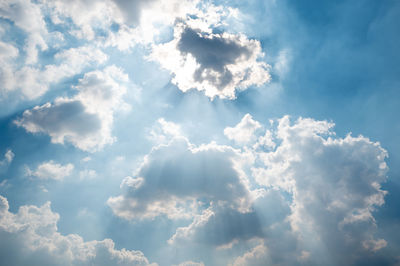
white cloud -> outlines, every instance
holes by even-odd
[[[4,159],[4,163],[9,164],[11,163],[15,156],[15,155],[12,151],[11,149],[8,149],[5,154],[4,157],[5,157]]]
[[[261,128],[261,124],[253,119],[251,115],[250,114],[246,114],[238,124],[234,127],[228,127],[224,129],[224,133],[227,138],[241,144],[244,144],[249,142],[253,140],[255,140],[255,134],[254,134],[257,129]]]
[[[366,240],[363,242],[363,246],[367,249],[373,251],[377,251],[387,246],[387,241],[383,239],[373,240],[375,239],[369,239],[371,240]]]
[[[37,61],[38,49],[43,50],[47,49],[48,47],[45,41],[46,35],[48,34],[46,26],[42,12],[39,5],[34,4],[29,0],[10,0],[6,1],[1,1],[0,6],[0,17],[13,21],[15,26],[19,27],[27,33],[27,37],[25,41],[24,49],[26,53],[26,63],[29,64],[36,63]]]
[[[7,149],[7,150],[4,155],[4,158],[0,160],[0,173],[6,170],[13,160],[15,156],[11,149]]]
[[[154,126],[150,130],[148,138],[157,144],[167,144],[171,139],[175,137],[179,137],[183,136],[181,127],[179,125],[169,121],[167,121],[163,118],[159,118]]]
[[[27,169],[27,174],[44,180],[52,179],[57,180],[63,180],[63,179],[71,174],[74,168],[74,165],[69,163],[70,164],[63,165],[56,163],[55,162],[51,160],[52,161],[44,162],[38,166],[36,170],[32,171],[29,169]]]
[[[71,48],[54,54],[55,64],[44,65],[44,68],[29,66],[26,65],[19,69],[14,66],[10,60],[6,61],[0,59],[0,79],[4,82],[2,87],[5,92],[14,91],[12,90],[20,89],[22,97],[29,99],[35,99],[47,92],[50,85],[58,82],[65,78],[75,75],[82,72],[87,66],[102,64],[108,59],[107,55],[97,48],[88,46],[84,46],[77,48]]]
[[[13,70],[14,66],[13,63],[13,59],[17,57],[19,55],[19,51],[16,47],[11,44],[2,42],[0,40],[0,83],[2,84],[0,88],[0,92],[5,94],[15,86],[15,82],[13,76]]]
[[[352,264],[367,254],[366,248],[376,250],[385,246],[385,240],[374,240],[377,225],[373,216],[373,211],[384,203],[384,197],[386,192],[381,189],[381,185],[386,179],[387,166],[384,161],[388,153],[379,145],[362,136],[356,137],[348,135],[344,138],[336,137],[332,130],[333,123],[300,118],[292,125],[288,117],[283,117],[279,122],[274,135],[280,142],[275,151],[258,153],[259,159],[264,166],[253,168],[254,177],[259,184],[267,187],[287,191],[292,195],[291,208],[291,214],[288,218],[293,232],[297,234],[299,243],[313,248],[313,252],[320,254],[327,252],[334,254],[341,254],[341,256],[334,256],[329,263],[346,264]],[[325,264],[329,261],[311,255],[310,259],[320,264]]]
[[[260,130],[263,126],[247,114],[237,126],[231,129],[232,136],[242,136],[253,141],[253,145],[237,145],[237,149],[227,146],[212,144],[196,146],[180,135],[171,136],[170,143],[156,146],[147,156],[135,176],[125,178],[121,185],[124,192],[119,196],[109,198],[108,203],[116,216],[131,220],[149,218],[164,215],[171,219],[182,218],[192,219],[189,224],[178,228],[167,243],[181,248],[198,247],[221,250],[228,246],[242,247],[258,239],[262,241],[241,256],[231,261],[235,265],[295,264],[302,263],[321,265],[354,264],[366,258],[382,260],[381,250],[389,244],[377,235],[377,225],[374,218],[374,210],[383,204],[386,192],[381,189],[381,185],[386,179],[387,166],[385,160],[387,153],[380,145],[364,137],[337,137],[333,129],[333,123],[306,118],[300,118],[292,124],[287,116],[277,121],[265,134]]]
[[[175,137],[169,144],[156,146],[146,157],[135,178],[129,177],[125,178],[121,185],[124,194],[109,199],[108,204],[116,215],[126,219],[134,219],[153,218],[160,215],[165,215],[172,219],[185,217],[189,218],[198,211],[198,207],[204,204],[222,205],[242,211],[247,209],[250,197],[247,186],[242,180],[239,173],[235,168],[233,159],[238,156],[234,149],[224,146],[212,145],[196,147],[185,139],[181,137]]]
[[[114,66],[110,66],[101,71],[94,71],[86,73],[75,88],[78,92],[73,98],[58,98],[52,103],[47,103],[41,106],[37,106],[30,110],[26,110],[20,118],[14,121],[16,125],[25,128],[27,132],[34,133],[44,133],[49,135],[53,143],[60,143],[69,142],[78,148],[87,151],[93,152],[103,148],[105,145],[113,143],[116,139],[111,135],[113,120],[113,113],[127,105],[121,100],[126,91],[125,84],[129,81],[128,77],[121,69]]]
[[[259,42],[255,40],[251,40],[240,34],[235,35],[226,33],[218,34],[214,34],[198,30],[183,23],[177,23],[174,29],[174,39],[170,42],[153,46],[153,51],[150,57],[153,60],[160,62],[161,66],[171,72],[174,76],[172,81],[181,91],[185,92],[191,89],[196,89],[200,91],[204,91],[205,95],[211,98],[217,97],[232,99],[236,98],[236,91],[244,90],[253,85],[259,86],[269,81],[270,77],[268,70],[269,66],[265,63],[258,60],[263,56]]]
[[[0,249],[2,261],[5,265],[97,265],[142,265],[157,265],[149,263],[143,252],[123,249],[119,250],[115,249],[115,244],[111,239],[107,239],[100,241],[91,241],[85,242],[81,236],[75,234],[63,235],[57,231],[57,223],[59,219],[59,215],[51,210],[49,202],[40,207],[25,205],[21,206],[16,214],[9,212],[9,206],[6,198],[0,196],[0,235],[2,240],[0,244]]]
[[[97,41],[101,45],[116,47],[121,50],[127,50],[139,43],[151,43],[159,33],[160,25],[167,26],[171,25],[176,19],[183,18],[188,14],[199,12],[196,7],[200,1],[196,0],[138,0],[134,1],[116,0],[93,0],[87,1],[77,0],[65,2],[61,0],[55,1],[44,1],[46,5],[50,8],[52,21],[57,24],[66,23],[71,19],[75,27],[70,33],[78,38]],[[96,35],[96,30],[100,30],[106,33],[106,37]],[[118,25],[117,29],[111,30],[114,25]]]
[[[254,265],[252,266],[261,265],[265,265],[266,261],[265,261],[267,253],[267,249],[264,244],[265,243],[261,243],[243,255],[235,259],[233,266],[241,266]]]

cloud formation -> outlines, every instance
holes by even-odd
[[[147,258],[139,251],[128,250],[124,249],[120,250],[115,249],[115,244],[111,239],[107,239],[100,241],[93,241],[85,242],[80,236],[75,234],[65,235],[60,234],[57,230],[57,223],[60,217],[57,213],[52,212],[49,202],[40,207],[28,205],[21,206],[16,214],[10,212],[8,202],[6,198],[0,196],[0,235],[2,240],[0,244],[0,254],[2,259],[2,263],[6,265],[108,265],[151,265],[155,266],[157,264],[150,264]]]
[[[46,50],[48,47],[45,40],[45,37],[48,33],[45,21],[41,11],[40,6],[33,3],[29,0],[9,0],[0,2],[0,18],[6,19],[12,21],[14,24],[16,26],[23,30],[27,35],[24,46],[24,49],[26,53],[26,60],[25,60],[27,64],[32,64],[37,62],[38,49],[42,50]]]
[[[110,66],[101,71],[93,71],[85,74],[83,78],[79,80],[78,85],[74,87],[78,92],[73,98],[58,98],[52,103],[47,103],[41,106],[37,106],[30,110],[26,110],[20,118],[14,121],[16,125],[24,128],[27,132],[34,133],[44,133],[50,136],[52,142],[62,144],[66,141],[80,149],[93,152],[102,148],[107,144],[113,143],[116,139],[111,135],[113,120],[113,112],[126,106],[121,98],[126,91],[125,83],[128,83],[128,76],[120,69],[114,66]]]
[[[205,95],[211,98],[218,97],[222,98],[235,99],[237,91],[245,90],[250,86],[260,86],[270,80],[270,76],[268,72],[269,65],[259,59],[263,56],[259,41],[249,39],[241,34],[230,34],[228,33],[216,34],[199,30],[183,23],[177,23],[174,29],[174,39],[167,43],[154,45],[151,59],[159,62],[162,67],[170,71],[173,76],[172,82],[183,92],[193,89],[204,91]]]
[[[42,67],[38,66],[25,66],[18,69],[11,59],[15,59],[18,54],[18,50],[9,44],[5,43],[0,43],[0,79],[3,83],[1,89],[4,94],[18,89],[21,94],[21,98],[31,99],[35,99],[41,96],[47,92],[50,85],[55,84],[66,78],[71,77],[82,72],[86,68],[90,66],[102,64],[108,59],[107,55],[97,48],[86,46],[75,48],[66,49],[59,52],[54,55],[55,62]],[[3,56],[1,50],[5,51]]]
[[[27,175],[29,176],[33,176],[39,179],[46,180],[52,179],[57,180],[62,180],[66,177],[70,175],[74,168],[74,165],[69,163],[70,164],[63,165],[56,163],[55,162],[51,160],[52,161],[44,162],[38,166],[36,170],[33,171],[28,168],[27,169]]]
[[[249,201],[250,195],[245,183],[241,180],[240,175],[235,168],[233,160],[237,155],[234,149],[223,146],[212,145],[196,147],[184,138],[178,137],[171,140],[169,144],[156,147],[146,157],[135,178],[126,177],[120,187],[125,191],[123,195],[116,197],[112,197],[108,200],[108,204],[116,215],[126,219],[132,219],[153,218],[160,215],[165,215],[172,219],[192,216],[201,205],[207,204],[225,205],[242,211],[246,209]]]
[[[254,134],[257,129],[261,128],[261,124],[253,119],[251,115],[250,114],[246,114],[238,124],[234,127],[228,127],[224,129],[224,135],[229,139],[241,144],[249,142],[253,140],[252,138],[254,138],[255,134]]]
[[[358,264],[367,258],[385,262],[381,252],[388,243],[377,235],[377,225],[374,218],[374,211],[384,203],[385,192],[380,188],[386,179],[387,166],[385,160],[387,153],[380,145],[362,136],[356,137],[349,135],[343,138],[335,136],[332,123],[302,117],[293,123],[287,116],[272,122],[269,130],[247,114],[236,126],[225,129],[224,134],[236,141],[236,148],[218,145],[214,143],[194,146],[176,130],[167,144],[158,144],[145,158],[135,177],[126,177],[122,183],[123,195],[109,198],[108,203],[115,215],[131,220],[146,219],[164,215],[171,219],[186,218],[191,220],[190,224],[178,228],[168,241],[169,245],[177,245],[182,248],[199,245],[205,248],[215,247],[219,250],[231,249],[235,245],[251,245],[251,249],[230,262],[234,265],[296,264],[301,263],[312,265]],[[166,128],[179,128],[164,120],[160,120]]]
[[[15,156],[11,149],[7,149],[4,155],[4,158],[0,160],[0,173],[4,172],[12,162]]]

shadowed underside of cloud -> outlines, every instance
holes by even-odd
[[[112,66],[100,71],[87,72],[76,87],[79,93],[72,98],[58,98],[52,103],[47,103],[41,106],[37,106],[30,110],[26,110],[20,119],[15,120],[15,124],[24,128],[27,132],[36,133],[44,133],[50,136],[52,143],[60,143],[69,142],[78,148],[87,151],[95,151],[101,149],[104,145],[112,143],[114,139],[111,135],[113,116],[113,112],[123,105],[122,96],[127,89],[122,85],[129,79],[120,69]]]
[[[236,98],[236,91],[244,90],[253,85],[259,86],[269,81],[270,77],[268,70],[269,66],[263,62],[257,60],[263,56],[259,42],[255,40],[250,40],[242,35],[235,35],[226,33],[220,34],[213,34],[195,29],[181,23],[179,23],[175,26],[174,33],[174,38],[171,42],[154,46],[151,58],[156,61],[160,62],[161,66],[170,71],[175,77],[171,80],[181,90],[185,92],[191,89],[196,89],[205,93],[208,97],[212,98],[216,97],[232,99]]]
[[[57,223],[59,219],[59,215],[51,211],[49,202],[40,207],[24,205],[20,207],[16,214],[9,212],[8,200],[0,195],[0,235],[2,240],[0,243],[0,251],[1,263],[5,265],[42,265],[114,265],[157,265],[149,262],[142,252],[123,249],[119,250],[115,249],[114,243],[111,239],[107,239],[100,241],[92,241],[86,242],[78,235],[62,235],[57,230]]]

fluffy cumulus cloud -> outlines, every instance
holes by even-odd
[[[253,247],[229,263],[234,265],[297,264],[317,265],[358,264],[371,260],[387,263],[381,252],[388,245],[387,241],[377,235],[377,226],[373,212],[384,203],[385,191],[380,188],[386,180],[387,167],[385,160],[387,153],[380,145],[362,136],[338,138],[333,130],[333,123],[305,118],[300,118],[292,124],[289,117],[284,117],[264,126],[246,114],[236,126],[225,129],[225,135],[236,141],[236,148],[218,145],[214,143],[197,146],[175,132],[169,142],[156,146],[146,157],[136,176],[125,178],[122,183],[123,195],[109,198],[108,203],[116,215],[126,219],[134,220],[166,215],[169,219],[186,218],[191,220],[187,226],[179,227],[167,243],[184,248],[194,244],[224,250],[245,244]],[[173,123],[162,120],[162,124],[168,128]]]
[[[40,6],[33,3],[29,0],[9,0],[0,2],[0,17],[11,21],[18,27],[24,31],[27,35],[23,49],[25,50],[26,54],[26,63],[29,64],[36,63],[38,53],[38,49],[43,50],[47,49],[48,47],[45,40],[45,37],[48,33],[45,22],[44,17],[41,11]]]
[[[78,235],[71,234],[65,235],[60,234],[57,229],[57,223],[59,219],[59,215],[51,210],[49,202],[40,207],[27,205],[21,206],[17,213],[10,212],[8,202],[6,198],[0,196],[0,233],[1,237],[0,250],[2,264],[7,265],[117,265],[157,265],[149,263],[143,252],[123,249],[119,250],[115,249],[115,244],[111,239],[107,239],[100,241],[92,241],[86,242]]]
[[[255,136],[255,134],[254,134],[257,129],[261,128],[261,124],[253,119],[251,115],[250,114],[246,114],[238,124],[234,127],[228,127],[224,130],[224,134],[228,137],[227,138],[239,143],[246,143],[251,141]]]
[[[48,91],[50,85],[58,83],[64,79],[80,73],[86,68],[90,66],[96,66],[103,63],[108,59],[107,55],[97,48],[88,46],[67,49],[59,52],[54,55],[55,62],[42,67],[38,66],[30,66],[26,65],[21,68],[17,68],[9,58],[15,58],[19,51],[14,47],[8,44],[3,43],[3,49],[4,55],[0,55],[0,79],[3,83],[1,89],[3,93],[18,90],[21,94],[22,98],[31,99],[38,98]]]
[[[332,129],[334,125],[330,122],[299,118],[293,125],[288,117],[282,117],[272,135],[272,139],[279,144],[271,152],[258,151],[256,157],[259,165],[252,168],[252,174],[258,184],[266,188],[284,191],[291,194],[290,208],[291,212],[287,219],[290,223],[290,228],[296,236],[298,244],[304,250],[297,250],[297,260],[313,264],[350,264],[361,263],[367,257],[374,257],[374,253],[386,246],[386,240],[375,237],[377,227],[373,214],[374,210],[383,204],[386,192],[381,189],[381,185],[386,179],[387,166],[385,160],[387,153],[380,145],[362,136],[356,137],[348,135],[344,138],[336,137]],[[240,259],[250,258],[254,259],[262,248],[258,247]],[[264,261],[267,256],[261,256]],[[266,249],[270,248],[266,243]]]
[[[47,161],[49,162],[44,162],[38,166],[36,170],[33,171],[28,168],[27,169],[27,175],[35,177],[39,179],[46,180],[52,179],[57,180],[63,180],[63,179],[71,174],[74,168],[74,165],[69,163],[70,164],[63,165],[56,163],[53,161]]]
[[[203,31],[183,23],[178,23],[174,29],[174,39],[170,42],[154,46],[151,58],[159,62],[162,67],[170,71],[173,75],[172,81],[181,90],[185,92],[191,89],[196,89],[205,93],[208,97],[212,98],[216,97],[232,99],[236,98],[236,91],[244,90],[253,85],[259,86],[269,81],[270,77],[267,64],[259,59],[263,56],[260,44],[257,40],[252,40],[240,34],[233,34],[225,33],[219,34]]]
[[[122,196],[109,198],[108,203],[116,215],[128,219],[153,218],[160,215],[165,215],[172,219],[174,218],[191,217],[197,209],[210,204],[222,205],[242,211],[246,210],[250,197],[250,193],[235,167],[233,159],[237,156],[235,150],[223,146],[211,145],[196,147],[181,137],[176,137],[166,145],[162,144],[154,148],[150,154],[146,156],[144,162],[138,171],[136,177],[126,177],[120,185],[125,192]]]
[[[121,69],[114,66],[110,66],[101,71],[93,71],[85,74],[84,76],[75,87],[78,92],[73,98],[58,98],[52,103],[47,103],[41,106],[37,106],[30,110],[26,110],[22,115],[22,117],[14,121],[16,125],[24,128],[27,132],[34,133],[44,133],[50,136],[52,143],[63,143],[66,141],[80,149],[87,151],[95,151],[100,149],[107,144],[113,143],[116,139],[112,136],[113,112],[126,106],[123,101],[122,97],[126,90],[125,83],[128,83],[128,77]]]

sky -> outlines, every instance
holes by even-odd
[[[252,265],[400,265],[400,118],[400,52],[400,2],[395,0],[316,1],[268,0],[233,1],[217,0],[2,0],[0,4],[0,265],[157,265],[161,266]]]

